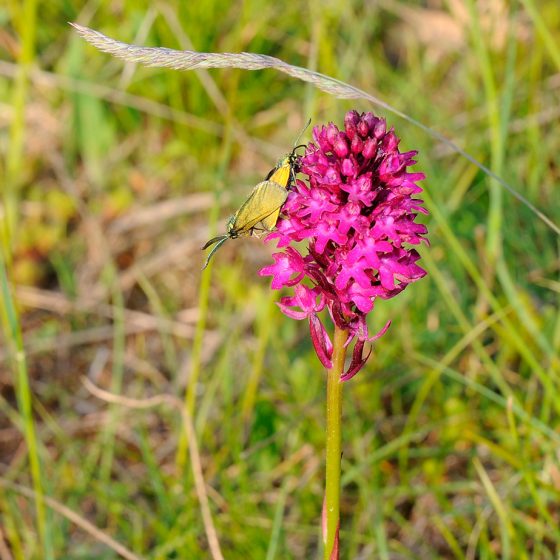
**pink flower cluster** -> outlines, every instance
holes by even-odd
[[[424,174],[408,172],[407,168],[414,164],[416,151],[400,153],[398,149],[399,140],[392,130],[387,130],[385,121],[369,112],[362,114],[351,110],[345,117],[344,130],[339,130],[333,123],[313,129],[313,138],[300,162],[300,171],[308,177],[308,183],[297,180],[282,209],[283,215],[274,231],[266,239],[278,239],[278,247],[286,250],[273,254],[274,264],[260,270],[260,276],[272,275],[272,289],[294,286],[294,295],[282,298],[279,305],[284,314],[295,319],[309,318],[312,340],[319,359],[328,369],[332,364],[332,343],[317,314],[326,307],[335,324],[349,332],[348,343],[356,338],[352,362],[340,380],[350,379],[361,369],[369,356],[363,357],[364,344],[378,338],[387,330],[389,323],[372,338],[368,334],[366,315],[373,309],[376,298],[390,299],[403,291],[408,284],[425,276],[426,272],[416,264],[420,254],[409,246],[425,242],[426,226],[415,222],[418,212],[427,213],[420,200],[412,196],[423,191],[416,183],[424,178]],[[292,244],[308,240],[308,254],[304,257]]]

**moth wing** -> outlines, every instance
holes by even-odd
[[[262,227],[267,231],[271,231],[275,228],[280,212],[280,206],[279,208],[267,217],[262,220],[261,221]]]
[[[287,188],[289,182],[291,177],[291,170],[290,159],[287,155],[283,160],[282,159],[276,168],[271,172],[267,178],[267,180],[274,182],[285,188]]]
[[[269,184],[266,190],[267,202],[270,209],[272,209],[271,213],[260,221],[264,229],[268,231],[272,231],[275,228],[280,212],[282,206],[286,200],[288,193],[282,186],[274,182],[269,181],[270,185]],[[289,177],[290,170],[287,171]]]
[[[233,228],[239,235],[247,234],[259,223],[271,218],[267,223],[270,223],[274,214],[277,218],[281,207],[284,203],[289,193],[280,185],[272,181],[263,181],[256,186],[248,198],[240,208],[234,217]],[[275,222],[270,229],[274,228]]]

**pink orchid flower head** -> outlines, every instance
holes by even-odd
[[[423,191],[417,183],[424,178],[424,174],[407,170],[415,163],[416,151],[400,152],[398,146],[400,141],[392,129],[387,130],[386,121],[368,112],[361,114],[354,110],[346,114],[343,131],[333,123],[313,128],[313,141],[308,144],[300,162],[300,170],[307,181],[297,180],[290,192],[275,231],[267,236],[267,240],[276,239],[278,248],[284,250],[273,254],[274,264],[264,267],[259,274],[272,277],[272,288],[294,287],[294,295],[281,298],[279,305],[283,313],[292,318],[309,320],[312,341],[320,361],[328,368],[332,365],[332,343],[317,314],[326,307],[334,323],[349,333],[348,344],[355,339],[352,361],[340,381],[351,379],[363,366],[369,355],[363,357],[364,344],[382,336],[387,330],[389,323],[376,335],[369,337],[366,317],[373,310],[376,298],[389,299],[402,292],[409,285],[427,274],[417,263],[420,257],[413,247],[427,241],[425,225],[416,222],[419,213],[427,214],[422,200],[413,197]],[[308,254],[304,256],[293,245],[307,240]]]

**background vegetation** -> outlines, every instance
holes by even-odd
[[[0,559],[209,558],[209,517],[204,515],[204,493],[225,559],[319,558],[323,468],[324,374],[309,342],[306,325],[283,317],[273,302],[279,297],[257,273],[273,250],[254,238],[227,243],[203,276],[201,247],[290,146],[305,121],[341,123],[347,109],[373,110],[370,105],[337,100],[274,71],[179,72],[126,65],[88,46],[66,23],[75,20],[125,42],[209,51],[255,51],[314,69],[361,87],[456,141],[559,223],[560,12],[556,0],[417,2],[280,2],[62,1],[9,0],[0,7],[0,175],[4,215],[15,227],[2,230],[1,305],[4,337],[0,355]],[[424,171],[432,246],[421,250],[429,276],[392,301],[377,304],[371,328],[394,322],[362,373],[345,386],[342,527],[342,559],[431,559],[556,558],[560,550],[559,238],[532,213],[464,159],[402,120],[379,111],[396,127],[404,149],[420,149],[418,169]],[[188,439],[176,399],[186,401],[197,435]]]

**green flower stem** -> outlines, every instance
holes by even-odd
[[[342,406],[342,385],[340,377],[344,369],[346,351],[345,344],[348,337],[348,332],[335,326],[333,349],[333,366],[327,373],[327,400],[326,433],[326,477],[325,486],[324,523],[325,531],[323,538],[325,544],[324,553],[324,560],[336,560],[331,556],[337,538],[340,516],[340,490],[341,468],[341,428]]]

